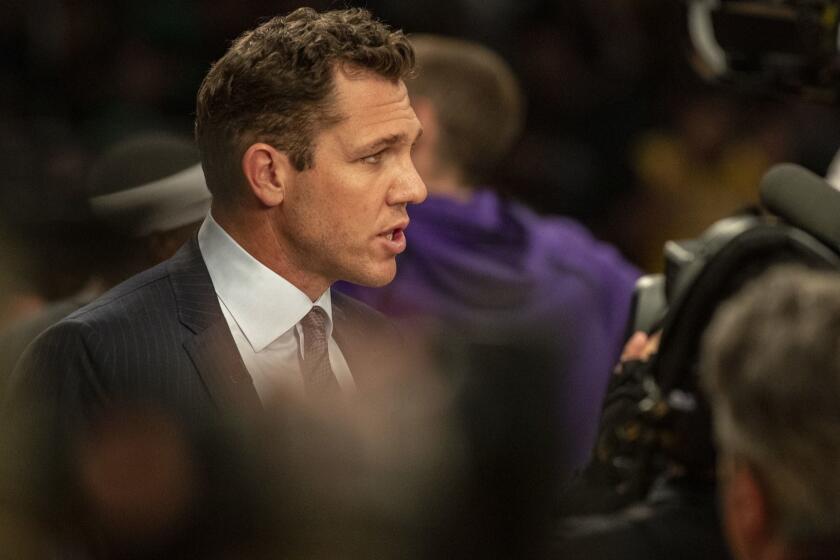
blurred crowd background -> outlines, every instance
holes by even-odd
[[[649,272],[661,268],[661,246],[666,239],[692,237],[717,218],[754,201],[757,180],[774,161],[793,161],[823,175],[840,141],[840,113],[829,108],[726,90],[703,82],[691,67],[682,3],[675,0],[462,0],[330,2],[206,0],[202,1],[41,0],[4,2],[0,8],[0,217],[7,248],[3,258],[15,281],[36,287],[37,295],[51,301],[79,291],[80,275],[73,273],[91,257],[92,226],[85,217],[83,183],[89,164],[103,148],[132,133],[152,129],[191,134],[196,88],[212,61],[220,56],[233,38],[262,19],[308,4],[318,9],[362,5],[387,22],[408,32],[428,32],[479,40],[505,56],[518,75],[526,91],[528,112],[525,135],[502,169],[496,186],[531,205],[539,212],[564,214],[580,220],[602,239],[617,245],[628,258]],[[18,264],[7,252],[18,247]]]

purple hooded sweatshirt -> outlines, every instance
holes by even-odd
[[[580,224],[565,218],[540,216],[521,204],[503,200],[489,190],[479,190],[466,202],[431,195],[423,204],[411,208],[406,251],[398,257],[398,272],[393,282],[383,288],[367,288],[341,282],[333,286],[394,318],[434,317],[452,325],[477,325],[507,329],[540,329],[541,335],[557,333],[558,355],[566,356],[562,363],[552,364],[563,379],[558,407],[569,466],[581,466],[589,458],[597,429],[601,406],[608,379],[622,347],[632,293],[639,271],[627,263],[614,248],[594,239]]]

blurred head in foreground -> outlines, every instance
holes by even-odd
[[[786,266],[774,269],[752,283],[720,309],[706,334],[701,361],[703,381],[711,403],[719,454],[719,469],[727,534],[734,553],[741,559],[834,558],[840,541],[840,480],[836,472],[840,456],[840,274]]]

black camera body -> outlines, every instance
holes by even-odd
[[[837,101],[840,90],[840,54],[838,28],[840,21],[840,3],[836,0],[687,0],[688,31],[696,56],[692,61],[701,75],[726,83],[776,94],[793,94],[832,103]]]
[[[668,242],[665,247],[666,273],[644,277],[638,281],[628,331],[662,332],[658,349],[649,361],[623,364],[624,372],[615,376],[607,394],[595,458],[608,471],[612,486],[630,501],[641,498],[655,479],[669,470],[698,479],[713,479],[716,457],[712,440],[710,413],[698,385],[699,352],[703,334],[719,306],[749,281],[775,265],[788,264],[840,271],[840,193],[811,172],[791,164],[781,164],[766,174],[761,187],[763,207],[718,221],[695,239]]]

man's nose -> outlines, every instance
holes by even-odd
[[[402,204],[418,204],[424,201],[427,196],[427,190],[424,181],[420,176],[410,158],[391,190],[389,203],[393,205]]]

